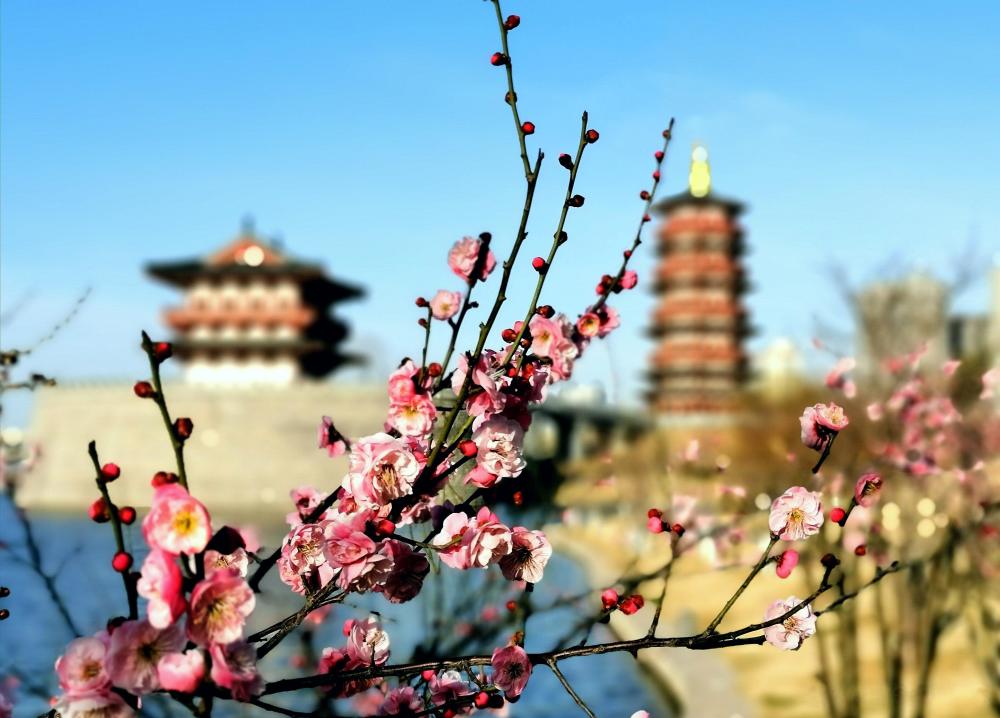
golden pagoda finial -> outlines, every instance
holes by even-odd
[[[711,179],[707,148],[703,144],[695,143],[692,150],[690,170],[689,173],[689,191],[692,196],[697,197],[704,197],[708,195],[711,189]]]

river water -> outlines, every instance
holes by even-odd
[[[348,604],[337,606],[327,620],[313,632],[315,648],[344,644],[340,626],[345,618],[364,617],[370,609],[379,612],[392,639],[392,662],[406,661],[417,647],[436,655],[461,645],[463,654],[487,651],[510,632],[504,604],[512,595],[509,583],[495,578],[500,572],[457,572],[446,569],[441,575],[431,574],[420,597],[406,604],[392,605],[377,595],[352,597]],[[13,556],[23,555],[23,535],[5,500],[0,507],[0,583],[13,592],[0,605],[10,610],[10,618],[0,623],[0,677],[16,672],[23,680],[14,716],[36,716],[49,708],[44,697],[57,691],[51,665],[71,636],[38,578]],[[86,634],[103,627],[108,611],[127,612],[121,581],[109,566],[114,549],[110,527],[66,517],[36,515],[34,522],[48,572],[58,572],[57,583],[75,621]],[[635,710],[647,709],[653,716],[667,718],[671,715],[629,654],[620,653],[567,660],[560,665],[565,675],[600,718],[628,718]],[[509,715],[518,718],[559,718],[583,714],[546,668],[538,668],[520,702],[510,706]],[[548,566],[544,580],[537,586],[531,603],[537,607],[546,607],[585,588],[581,570],[567,558],[555,555]],[[527,623],[527,650],[550,650],[579,614],[573,609],[558,608],[535,613]],[[266,582],[247,631],[252,632],[297,609],[302,601],[273,577]],[[303,645],[292,637],[261,661],[261,671],[268,680],[309,673],[295,666]],[[316,703],[314,694],[274,696],[272,701],[297,710],[312,710]],[[449,627],[443,645],[428,646],[428,628],[438,620]],[[216,715],[275,715],[253,707],[242,706],[214,711]],[[153,702],[143,714],[189,716],[181,707],[166,708]],[[144,549],[137,523],[127,540],[134,544],[138,564]],[[596,641],[611,637],[599,626],[590,639]],[[338,707],[342,715],[355,715],[346,702]]]

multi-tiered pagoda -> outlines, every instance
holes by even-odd
[[[655,412],[668,418],[724,414],[734,410],[738,388],[746,378],[747,362],[742,343],[748,332],[746,312],[740,300],[747,286],[741,259],[744,248],[743,235],[737,219],[743,210],[743,204],[713,194],[706,148],[696,145],[693,151],[687,191],[660,201],[654,209],[664,217],[658,231],[658,264],[654,285],[659,299],[653,315],[650,333],[658,342],[651,359],[649,401]]]
[[[149,274],[184,291],[182,305],[165,310],[165,321],[174,332],[174,353],[185,362],[186,379],[193,383],[219,385],[285,385],[305,377],[322,377],[353,358],[340,352],[348,331],[345,323],[329,315],[334,303],[361,296],[361,290],[329,278],[319,264],[303,261],[286,254],[276,243],[257,236],[250,222],[245,222],[240,234],[223,248],[204,258],[183,261],[152,263],[146,267]]]

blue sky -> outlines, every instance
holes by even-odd
[[[354,347],[373,355],[373,375],[420,348],[413,296],[458,286],[444,264],[448,245],[460,236],[490,229],[501,252],[510,246],[524,191],[501,71],[487,63],[498,42],[491,4],[474,0],[415,3],[209,3],[57,2],[12,0],[1,5],[0,296],[5,311],[29,292],[32,300],[3,331],[3,346],[26,345],[60,315],[86,285],[95,292],[75,323],[37,355],[31,366],[67,380],[141,375],[138,329],[157,329],[159,312],[175,295],[141,275],[143,261],[201,255],[229,239],[249,212],[262,232],[280,234],[290,251],[324,261],[335,276],[367,286],[369,297],[342,310],[354,326]],[[569,220],[570,238],[550,277],[545,300],[574,315],[591,297],[596,277],[616,265],[640,210],[636,192],[647,184],[660,131],[671,114],[679,123],[664,185],[670,193],[684,187],[692,139],[710,148],[715,189],[748,202],[749,270],[756,289],[748,298],[760,346],[780,335],[806,343],[819,315],[846,329],[848,320],[826,273],[837,262],[859,283],[891,268],[926,267],[947,275],[952,259],[972,240],[987,260],[1000,244],[1000,96],[999,5],[991,1],[955,3],[599,3],[580,0],[504,3],[523,20],[511,39],[522,115],[539,127],[529,144],[547,151],[525,260],[548,247],[566,177],[554,159],[574,146],[581,111],[587,109],[602,138],[585,159],[577,185],[588,201]],[[617,300],[626,327],[580,368],[584,381],[616,377],[621,397],[634,397],[650,346],[642,336],[653,299],[645,290]],[[521,316],[534,275],[527,263],[515,273],[506,317]],[[959,300],[962,308],[984,309],[988,295],[982,281]],[[648,243],[636,262],[643,281],[653,260]]]

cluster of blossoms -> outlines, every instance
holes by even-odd
[[[136,592],[147,600],[145,618],[113,619],[102,632],[71,641],[55,664],[62,693],[56,708],[64,715],[131,715],[143,696],[161,690],[195,694],[207,674],[215,685],[229,689],[236,700],[247,700],[261,692],[264,683],[256,667],[256,650],[244,640],[244,625],[256,602],[245,577],[249,560],[239,532],[226,526],[213,534],[209,511],[183,487],[157,474],[151,508],[142,523],[143,536],[150,550],[134,579]],[[116,561],[116,568],[124,573],[132,563]],[[133,701],[124,700],[123,694],[134,697]]]

